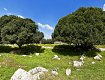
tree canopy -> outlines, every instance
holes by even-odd
[[[0,19],[0,27],[1,39],[2,43],[16,44],[21,48],[22,45],[25,44],[34,43],[40,41],[44,36],[42,32],[38,31],[38,27],[33,20],[26,18],[25,19],[12,15],[9,16],[5,15],[6,16],[2,16]]]
[[[60,41],[65,42],[69,44],[74,43],[72,44],[79,45],[85,45],[85,46],[97,44],[105,44],[105,12],[100,8],[89,7],[87,8],[82,7],[80,8],[74,12],[60,19],[56,26],[53,35],[52,33],[52,38],[56,41]]]

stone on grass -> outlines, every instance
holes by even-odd
[[[84,62],[82,61],[73,61],[73,65],[74,67],[78,67],[82,66]]]
[[[101,59],[102,57],[102,55],[98,54],[97,57],[98,55]]]
[[[12,75],[11,80],[33,80],[33,78],[31,74],[24,70],[20,68],[13,74],[13,77]]]
[[[100,51],[105,51],[105,48],[99,48]]]
[[[68,69],[66,69],[66,74],[67,76],[71,75],[71,69],[66,68]]]
[[[29,70],[29,74],[30,73],[33,75],[40,72],[44,72],[45,73],[49,71],[45,68],[41,67],[36,67],[36,68]]]
[[[40,80],[42,78],[46,71],[47,73],[48,71],[48,70],[42,67],[37,67],[29,71],[28,72],[20,68],[15,72],[11,78],[11,80]]]
[[[59,55],[54,55],[53,59],[58,60],[59,60],[61,59],[57,56]]]
[[[57,76],[58,74],[57,70],[53,70],[52,69],[51,74]]]
[[[37,67],[35,68],[28,71],[28,72],[33,75],[33,78],[37,79],[35,80],[40,80],[40,77],[41,79],[44,75],[44,74],[48,72],[49,71],[45,68],[41,67]]]
[[[38,73],[33,75],[33,79],[39,80],[43,78],[44,76],[45,78],[45,73],[44,72],[40,72]]]
[[[23,55],[21,56],[26,57],[28,55]]]
[[[96,60],[101,61],[102,57],[100,54],[97,55],[93,58]]]
[[[81,57],[80,57],[81,62],[82,61],[86,58],[82,55]]]
[[[39,56],[41,54],[39,53],[35,53],[36,56]]]
[[[93,62],[90,63],[95,64],[94,60]]]
[[[99,56],[95,56],[94,59],[100,61],[101,61],[101,58]]]

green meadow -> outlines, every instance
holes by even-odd
[[[105,78],[105,52],[101,52],[96,50],[88,51],[87,52],[83,51],[75,50],[67,48],[65,49],[61,48],[61,47],[59,48],[60,45],[48,44],[45,45],[43,44],[39,45],[31,45],[23,46],[21,50],[19,50],[17,46],[9,45],[1,45],[0,48],[0,80],[10,80],[11,77],[17,69],[21,68],[27,71],[38,66],[40,66],[44,67],[50,71],[46,74],[46,77],[42,80],[104,80]],[[75,60],[79,60],[79,59],[82,54],[85,54],[84,65],[78,68],[73,67],[73,61]],[[101,61],[94,60],[93,57],[97,54],[101,54],[103,56]],[[51,70],[54,69],[55,67],[58,71],[58,75],[56,76],[52,76],[51,74]],[[68,68],[70,68],[72,72],[70,76],[68,76],[65,74],[65,70]],[[60,58],[60,60],[54,60],[52,59],[54,55],[58,55]],[[52,49],[45,49],[41,47],[44,46],[48,47],[50,46],[54,48]],[[40,53],[40,55],[38,56],[35,55],[35,53]],[[94,64],[90,63],[93,61],[96,63]],[[22,55],[26,55],[27,56],[22,56]],[[98,46],[96,47],[101,47],[99,46]]]

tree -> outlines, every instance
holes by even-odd
[[[25,19],[15,16],[14,17],[16,18],[11,18],[9,22],[5,22],[4,20],[5,24],[3,24],[3,26],[1,30],[1,34],[2,42],[4,43],[17,44],[19,47],[20,49],[23,44],[35,43],[38,36],[40,35],[40,38],[38,38],[39,42],[44,36],[43,33],[38,31],[38,27],[35,23],[35,22],[30,19],[27,18]],[[7,19],[11,17],[12,16],[8,16],[6,17]],[[1,17],[1,18],[5,19],[5,17]]]
[[[40,42],[44,36],[44,34],[43,33],[38,31],[38,33],[37,31],[33,38],[34,42],[36,43],[40,43]]]
[[[105,44],[105,12],[100,8],[96,8],[90,7],[86,8],[82,7],[80,8],[74,12],[60,19],[58,23],[55,28],[53,35],[52,33],[52,38],[56,41],[62,41],[67,43],[70,44],[72,43],[76,45],[86,46],[89,47],[87,46],[92,46],[96,44]]]
[[[41,42],[43,44],[53,44],[55,42],[51,39],[42,39]]]
[[[8,17],[9,16],[5,15],[1,17],[0,18],[0,33],[1,35],[1,29],[8,23],[12,21],[12,20],[18,18],[16,16],[12,15]],[[0,34],[0,42],[1,44],[2,39]]]

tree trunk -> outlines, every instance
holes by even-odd
[[[19,47],[20,50],[22,46],[22,45],[18,45]]]

